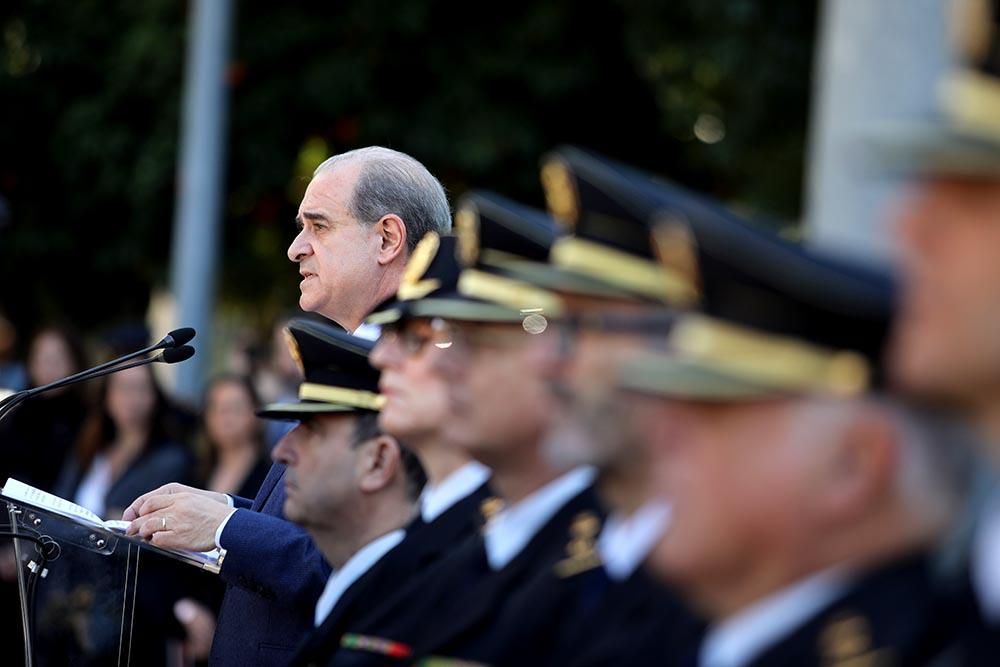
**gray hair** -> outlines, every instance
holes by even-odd
[[[981,449],[973,433],[949,413],[911,404],[883,395],[868,395],[855,400],[819,398],[810,404],[810,418],[797,422],[795,429],[805,429],[796,435],[811,446],[817,445],[817,433],[833,435],[819,440],[835,444],[862,410],[873,410],[888,422],[899,447],[899,456],[892,482],[893,492],[906,506],[910,514],[923,525],[930,526],[946,521],[964,501],[970,478],[975,469]]]
[[[412,251],[423,236],[431,230],[445,236],[451,229],[451,215],[446,193],[440,182],[418,161],[405,153],[378,146],[371,146],[350,151],[330,157],[316,168],[314,176],[333,168],[351,162],[360,162],[362,166],[354,191],[351,203],[352,214],[362,224],[372,224],[388,214],[398,215],[406,227],[408,251]]]

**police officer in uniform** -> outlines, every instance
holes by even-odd
[[[671,500],[671,524],[650,557],[650,566],[711,621],[696,662],[707,667],[819,664],[928,664],[946,658],[973,665],[978,656],[962,644],[964,629],[978,622],[975,607],[967,593],[941,584],[935,567],[936,545],[959,514],[968,474],[968,458],[941,445],[939,420],[882,395],[880,360],[892,306],[892,284],[884,276],[810,252],[746,225],[687,204],[649,179],[637,179],[637,186],[662,203],[654,215],[654,232],[665,267],[693,272],[701,295],[697,308],[677,314],[659,345],[623,363],[618,384],[634,393],[636,428],[650,436],[658,489]]]
[[[897,387],[920,400],[959,409],[987,440],[986,454],[991,464],[981,470],[978,497],[970,505],[971,535],[960,542],[959,549],[968,563],[972,586],[994,632],[1000,625],[1000,492],[996,477],[1000,464],[1000,341],[997,334],[1000,311],[1000,119],[997,92],[1000,82],[1000,6],[993,0],[955,2],[953,34],[959,37],[960,63],[940,82],[942,107],[937,118],[898,122],[873,133],[876,146],[890,171],[911,175],[915,181],[894,210],[893,225],[901,257],[902,297],[890,352],[891,376]],[[995,637],[983,640],[995,645]]]
[[[307,320],[292,320],[286,329],[289,348],[302,373],[298,401],[267,405],[259,414],[267,419],[294,420],[300,422],[277,444],[271,456],[285,467],[286,496],[283,511],[288,518],[306,528],[333,569],[313,612],[318,636],[371,599],[383,596],[406,580],[407,572],[398,570],[387,556],[406,536],[425,477],[418,460],[392,437],[381,432],[376,421],[384,399],[378,392],[379,372],[368,363],[372,343],[330,325]]]
[[[549,293],[513,279],[493,263],[496,258],[513,256],[521,261],[544,258],[553,233],[546,218],[519,219],[481,216],[476,236],[458,236],[458,258],[465,269],[447,281],[427,274],[437,252],[448,252],[451,244],[428,236],[424,250],[413,254],[424,262],[408,267],[409,284],[431,290],[407,304],[408,317],[435,320],[441,336],[437,343],[453,353],[442,359],[441,370],[450,382],[448,437],[493,471],[491,484],[504,503],[486,503],[483,533],[463,543],[397,596],[348,629],[331,664],[382,664],[393,657],[409,661],[417,657],[502,664],[524,664],[521,652],[536,652],[535,664],[544,664],[547,653],[572,618],[574,597],[581,588],[604,585],[595,545],[604,514],[592,489],[593,469],[560,467],[547,460],[542,446],[550,411],[550,396],[534,362],[532,345],[547,332],[548,318],[559,313],[560,303]]]

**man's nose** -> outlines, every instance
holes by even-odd
[[[371,365],[380,370],[384,370],[399,359],[399,351],[398,336],[384,329],[371,352],[369,358]]]
[[[574,331],[564,323],[556,322],[545,332],[534,337],[530,349],[530,356],[531,360],[542,376],[549,379],[556,378],[564,373],[568,362],[572,357]]]
[[[297,427],[284,435],[276,444],[272,450],[271,455],[272,460],[279,464],[289,465],[294,462],[293,446],[292,441],[295,436],[294,434]]]
[[[311,253],[311,247],[305,236],[305,231],[303,228],[295,237],[288,248],[287,255],[290,261],[298,263],[305,256]]]

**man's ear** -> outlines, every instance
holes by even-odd
[[[405,257],[407,249],[407,230],[401,218],[395,214],[386,214],[375,224],[380,238],[380,243],[378,255],[378,263],[383,266],[388,266],[398,257]]]
[[[899,435],[891,419],[886,415],[874,409],[868,409],[854,417],[841,438],[832,444],[828,455],[824,458],[821,476],[822,508],[826,515],[833,521],[843,520],[850,521],[861,513],[868,511],[884,496],[891,491],[893,477],[898,464],[899,454]]]
[[[401,470],[401,460],[400,447],[393,437],[383,434],[369,441],[363,445],[359,462],[359,488],[364,493],[376,493],[393,484]]]

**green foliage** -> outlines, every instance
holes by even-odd
[[[413,154],[443,180],[453,197],[472,187],[487,187],[541,207],[537,170],[539,156],[560,143],[576,143],[657,172],[751,210],[789,218],[798,212],[815,14],[814,3],[795,0],[609,0],[585,3],[556,0],[472,6],[447,0],[370,0],[348,3],[239,1],[228,80],[230,96],[221,296],[229,303],[251,306],[261,325],[296,302],[298,276],[285,257],[297,204],[319,146],[332,153],[367,144],[387,145]],[[12,208],[12,223],[0,231],[0,305],[24,323],[59,314],[86,329],[144,312],[150,286],[165,283],[170,247],[187,6],[172,0],[51,2],[15,0],[0,6],[0,191]]]
[[[0,73],[0,102],[4,111],[0,137],[0,193],[10,202],[12,223],[0,232],[0,278],[4,285],[2,301],[18,321],[32,323],[41,318],[62,318],[85,328],[110,319],[142,312],[151,282],[161,277],[170,235],[179,93],[182,76],[184,21],[182,4],[165,0],[138,3],[81,2],[53,4],[40,1],[5,3],[0,11],[5,67]],[[28,67],[11,67],[18,60],[30,62]]]

